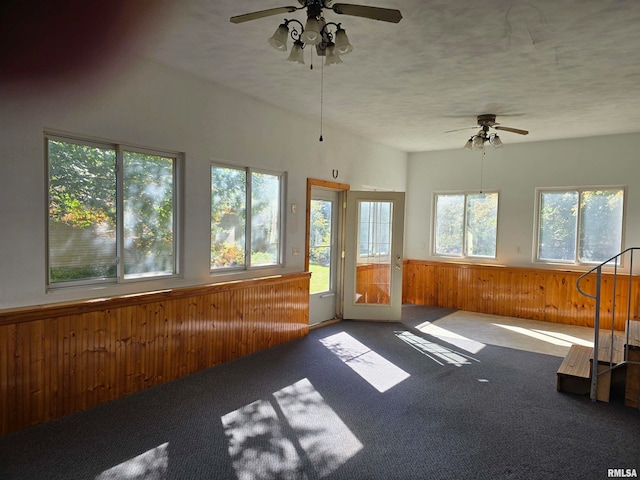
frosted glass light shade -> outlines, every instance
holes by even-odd
[[[304,60],[303,47],[304,44],[301,41],[297,40],[292,47],[290,54],[288,58],[288,61],[300,63],[301,64],[305,64]]]
[[[470,138],[466,143],[464,147],[466,149],[472,149],[473,143],[473,138]]]
[[[340,55],[344,55],[349,53],[353,51],[353,47],[350,43],[345,30],[340,28],[336,31],[335,38],[335,49],[336,53]]]
[[[503,143],[497,134],[493,137],[493,141],[492,143],[495,148],[501,148],[503,147]]]
[[[322,41],[322,37],[320,33],[320,29],[318,21],[315,17],[309,17],[304,28],[304,30],[300,37],[300,39],[303,43],[311,45],[317,45]]]
[[[286,24],[281,24],[272,36],[268,40],[269,45],[280,51],[287,51],[287,39],[289,35],[289,30]]]
[[[343,63],[340,57],[335,51],[335,44],[331,43],[329,43],[326,47],[326,58],[325,65],[329,65]]]
[[[474,137],[473,142],[473,146],[478,148],[482,147],[484,143],[484,139],[482,136],[478,135]]]

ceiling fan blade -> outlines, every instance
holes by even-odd
[[[501,126],[496,125],[496,126],[492,127],[497,130],[502,130],[522,135],[526,135],[529,133],[528,131],[514,128]]]
[[[293,6],[284,6],[286,7],[281,7],[258,11],[246,14],[231,17],[230,21],[237,24],[265,17],[279,14],[284,13],[289,13],[294,12],[300,8]]]
[[[335,13],[361,17],[383,21],[394,23],[398,23],[402,19],[402,15],[399,10],[359,5],[338,3],[333,5],[331,8]]]
[[[475,129],[479,128],[476,126],[472,126],[474,127],[469,127],[456,129],[450,130],[443,132],[444,133],[449,133],[461,131],[466,130]]]

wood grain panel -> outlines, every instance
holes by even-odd
[[[0,435],[78,411],[306,335],[308,331],[308,309],[309,273],[303,273],[230,283],[83,302],[0,311]]]
[[[359,264],[356,268],[356,293],[360,295],[356,303],[385,304],[389,304],[390,300],[389,293],[389,288],[391,272],[391,264]]]
[[[403,302],[425,305],[574,325],[593,327],[595,314],[595,301],[579,293],[576,287],[576,281],[583,272],[573,271],[464,264],[413,260],[405,260],[403,275]],[[640,278],[633,276],[630,289],[628,276],[603,273],[602,277],[600,314],[601,328],[611,328],[612,321],[616,330],[624,331],[628,311],[632,319],[640,318]],[[586,278],[580,286],[588,293],[595,293],[595,274]]]

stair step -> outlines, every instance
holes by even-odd
[[[629,364],[625,368],[608,371],[610,361],[615,365],[624,361],[625,347],[628,334],[629,356],[629,361],[640,361],[640,321],[630,320],[626,332],[613,334],[609,331],[600,331],[598,346],[598,370],[604,372],[599,375],[596,396],[597,400],[607,402],[609,401],[611,384],[620,381],[625,381],[625,405],[637,408],[640,404],[640,365]],[[591,387],[591,377],[593,357],[593,348],[574,344],[570,348],[568,353],[557,372],[557,391],[578,394],[589,394]]]
[[[607,371],[610,367],[610,363],[615,365],[624,361],[625,339],[624,335],[620,333],[613,334],[609,331],[601,331],[599,336],[598,353],[598,371],[603,373],[598,374],[598,379],[596,395],[597,400],[607,402],[610,400],[611,386],[614,380],[612,371]],[[617,378],[620,371],[616,371],[616,378]],[[593,362],[593,354],[590,361]]]
[[[630,320],[628,323],[626,333],[628,334],[629,344],[628,342],[630,348],[640,348],[640,321],[634,320]]]
[[[612,334],[608,331],[601,331],[598,344],[598,364],[609,364],[611,360],[615,364],[624,361],[625,337],[621,334]],[[591,352],[591,361],[593,358],[593,349]],[[612,349],[613,351],[613,355],[611,355]]]
[[[625,405],[631,407],[636,408],[640,408],[640,365],[633,363],[627,364],[625,396]],[[640,362],[640,349],[634,348],[630,348],[629,353],[629,361],[634,362]]]
[[[625,405],[631,407],[636,408],[640,408],[640,365],[636,364],[628,364],[627,369],[625,395]],[[630,320],[627,326],[628,342],[629,347],[628,360],[632,362],[640,362],[640,321],[634,320]]]
[[[574,344],[570,348],[565,358],[557,371],[557,390],[563,392],[581,394],[588,394],[590,390],[590,374],[593,349],[590,347]]]
[[[584,378],[589,378],[590,374],[592,354],[593,350],[592,347],[574,344],[570,348],[568,353],[558,370],[558,374],[566,375]]]

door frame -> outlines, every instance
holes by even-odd
[[[341,193],[339,201],[343,204],[339,206],[341,211],[341,218],[338,235],[338,241],[340,249],[337,265],[336,280],[337,278],[336,293],[336,318],[340,320],[343,316],[343,293],[344,271],[345,231],[345,219],[344,211],[346,204],[346,192],[350,190],[350,185],[342,183],[310,178],[307,178],[306,209],[305,253],[305,262],[304,267],[306,272],[309,272],[309,263],[311,208],[312,187],[336,191]]]

